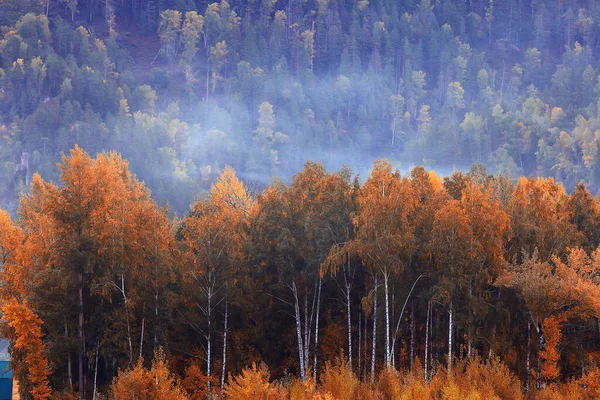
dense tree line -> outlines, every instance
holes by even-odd
[[[97,393],[128,399],[127,392],[174,390],[171,398],[199,398],[210,393],[244,393],[250,383],[266,389],[271,385],[263,361],[278,381],[272,390],[292,390],[294,376],[307,391],[317,381],[334,388],[333,379],[348,379],[356,390],[403,390],[395,370],[410,370],[422,389],[467,384],[445,380],[444,376],[498,373],[519,396],[525,391],[561,390],[558,383],[580,378],[579,390],[592,390],[600,351],[600,284],[598,277],[600,254],[600,203],[581,183],[570,196],[552,178],[520,178],[516,183],[502,175],[489,175],[481,164],[444,178],[419,166],[402,176],[388,161],[378,160],[363,184],[347,168],[333,174],[317,163],[307,163],[289,185],[276,181],[254,196],[227,166],[205,196],[197,199],[183,219],[170,219],[168,209],[158,207],[146,186],[130,173],[128,163],[117,153],[99,153],[94,159],[77,146],[58,165],[60,180],[57,185],[34,175],[29,193],[21,198],[18,216],[13,222],[6,211],[0,212],[0,242],[2,335],[10,340],[11,361],[23,395],[40,400],[55,395],[88,398]],[[489,390],[482,381],[472,390]]]
[[[48,180],[58,178],[55,161],[76,142],[89,152],[116,149],[130,161],[133,170],[150,187],[161,205],[167,201],[180,216],[200,190],[207,191],[227,163],[262,188],[274,174],[287,182],[307,159],[322,159],[332,170],[349,161],[357,172],[367,171],[375,158],[386,157],[406,170],[416,164],[445,171],[468,168],[475,161],[510,176],[552,176],[570,191],[582,180],[593,194],[598,193],[598,48],[600,41],[600,4],[595,1],[475,0],[427,0],[411,1],[377,0],[259,1],[109,0],[7,1],[0,4],[0,160],[0,200],[14,213],[18,194],[25,191],[34,170]],[[351,161],[340,155],[353,154]]]

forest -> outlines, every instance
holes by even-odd
[[[145,184],[130,172],[128,163],[115,152],[103,152],[93,157],[76,145],[58,164],[59,183],[48,182],[35,173],[28,193],[22,196],[14,222],[7,211],[0,211],[0,335],[10,340],[11,361],[23,398],[50,399],[369,399],[429,398],[434,399],[585,399],[600,396],[600,202],[580,183],[570,195],[552,178],[519,178],[516,182],[500,174],[491,176],[481,164],[444,178],[419,166],[402,176],[387,160],[377,160],[364,184],[347,168],[329,173],[320,163],[308,162],[289,184],[276,180],[261,192],[252,194],[231,167],[226,167],[205,196],[195,199],[184,218],[170,218],[168,208],[157,206]]]
[[[9,339],[13,370],[24,399],[145,399],[228,398],[232,399],[561,398],[600,398],[600,203],[600,2],[592,0],[0,0],[0,336]]]
[[[133,172],[153,191],[155,200],[181,217],[197,194],[206,193],[227,164],[254,190],[263,190],[275,175],[287,183],[307,160],[321,161],[328,170],[338,170],[344,163],[365,177],[376,158],[387,158],[404,173],[419,164],[447,175],[458,170],[466,171],[476,162],[516,179],[520,176],[551,176],[570,192],[582,181],[594,195],[599,193],[598,141],[600,136],[599,97],[600,3],[594,0],[417,0],[120,0],[2,0],[0,10],[0,203],[13,214],[35,171],[47,180],[58,180],[60,155],[77,144],[91,154],[115,149],[129,161]]]

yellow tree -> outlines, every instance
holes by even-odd
[[[548,260],[554,255],[561,255],[570,247],[577,246],[581,241],[581,236],[577,231],[576,225],[571,222],[572,209],[569,203],[569,197],[562,186],[550,178],[522,178],[518,182],[509,201],[508,207],[511,219],[512,237],[508,244],[507,252],[509,257],[520,257],[523,252],[531,255],[537,248],[539,260],[544,261]]]
[[[143,361],[140,357],[134,368],[120,372],[111,385],[109,399],[114,400],[187,400],[188,398],[183,389],[179,387],[174,375],[169,371],[162,348],[159,348],[149,370],[143,367]]]
[[[1,276],[3,284],[0,293],[2,320],[1,332],[3,336],[9,339],[11,346],[11,363],[15,376],[19,378],[21,394],[26,393],[36,399],[48,399],[51,393],[49,383],[50,368],[42,339],[42,321],[31,308],[27,300],[27,289],[28,281],[22,263],[22,244],[24,237],[23,231],[13,224],[7,212],[0,209],[0,265],[2,269]]]
[[[97,370],[100,342],[107,348],[105,354],[112,354],[115,363],[121,362],[122,348],[129,364],[133,358],[133,320],[131,312],[140,291],[136,284],[141,275],[140,270],[156,252],[156,246],[141,246],[147,243],[155,243],[153,236],[157,231],[156,225],[159,220],[163,234],[170,235],[170,225],[165,213],[158,212],[147,189],[129,172],[127,163],[115,153],[101,153],[94,160],[79,147],[75,147],[58,167],[60,172],[60,186],[44,182],[38,175],[34,176],[29,194],[21,199],[19,224],[24,234],[20,247],[18,263],[10,263],[3,273],[3,291],[21,294],[43,321],[49,335],[45,340],[53,352],[68,359],[58,364],[62,372],[68,375],[68,390],[72,384],[71,352],[78,353],[79,399],[85,398],[86,369],[92,364]],[[85,349],[96,349],[96,363],[87,363],[89,352]],[[143,325],[142,321],[140,351],[143,343]],[[72,337],[73,325],[77,333],[76,339]],[[112,334],[102,335],[106,329]]]
[[[223,300],[225,304],[223,340],[223,355],[221,377],[221,386],[224,385],[226,366],[226,353],[228,324],[228,283],[241,263],[241,248],[247,221],[253,206],[252,199],[244,185],[239,181],[231,167],[226,167],[216,183],[211,187],[210,196],[206,199],[199,199],[191,205],[190,214],[183,219],[181,229],[182,243],[186,259],[184,270],[186,281],[190,286],[189,295],[190,304],[196,304],[203,316],[203,326],[197,323],[193,325],[204,338],[206,346],[206,375],[210,379],[212,363],[213,322],[216,304]],[[196,288],[202,292],[201,300],[196,298]]]
[[[463,293],[467,293],[468,314],[470,319],[473,310],[471,305],[474,299],[473,295],[485,285],[489,285],[498,274],[503,261],[503,239],[509,228],[510,222],[507,214],[503,211],[499,201],[493,198],[491,188],[467,181],[462,191],[460,200],[452,200],[436,213],[433,229],[432,251],[437,269],[439,296],[447,302],[449,309],[448,336],[448,371],[451,372],[452,358],[452,342],[454,319],[453,300]],[[471,334],[469,334],[469,356],[471,349]]]
[[[333,245],[340,246],[351,236],[352,226],[349,216],[352,205],[350,174],[346,169],[336,173],[328,173],[320,163],[306,163],[303,171],[295,175],[289,187],[279,182],[266,189],[258,199],[256,212],[253,218],[253,244],[258,263],[266,267],[273,267],[277,272],[277,285],[268,289],[271,295],[280,299],[292,308],[295,322],[300,378],[305,382],[313,349],[313,373],[316,377],[322,282],[322,275],[330,266],[324,264]],[[283,300],[284,294],[277,296],[273,293],[279,290],[286,291],[291,290],[292,301]],[[345,295],[351,290],[350,276],[346,275]],[[337,267],[337,255],[332,263]],[[314,331],[314,346],[312,335]]]
[[[562,325],[571,318],[583,319],[600,316],[600,283],[597,276],[600,263],[600,252],[596,251],[591,258],[581,249],[570,249],[565,262],[555,255],[548,261],[544,261],[538,257],[537,252],[530,256],[526,256],[522,263],[512,265],[498,280],[499,285],[514,289],[525,301],[529,319],[537,330],[539,339],[538,356],[538,376],[542,383],[556,380],[559,376],[560,370],[558,364],[560,356],[559,347],[562,337]],[[527,377],[529,381],[529,343],[527,343]]]
[[[399,171],[393,171],[390,163],[383,160],[377,160],[374,165],[371,175],[360,190],[357,198],[358,204],[358,211],[354,217],[355,233],[355,239],[351,245],[354,251],[371,271],[375,277],[375,298],[377,291],[377,276],[381,274],[384,281],[385,323],[385,347],[384,351],[386,368],[390,368],[392,364],[392,347],[390,343],[390,312],[389,283],[392,275],[398,276],[403,272],[415,248],[414,229],[411,222],[411,216],[416,207],[414,190],[408,178],[401,178]],[[375,340],[373,344],[371,369],[373,374],[374,367]],[[376,317],[374,312],[373,337],[376,337]]]
[[[9,325],[6,336],[11,339],[13,358],[12,364],[16,376],[20,377],[21,393],[26,391],[33,399],[40,400],[49,399],[51,394],[49,383],[50,368],[46,357],[42,340],[43,335],[41,327],[43,322],[31,309],[26,301],[20,302],[14,299],[7,301],[3,301],[1,309],[2,313],[2,323]]]

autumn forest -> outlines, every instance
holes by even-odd
[[[0,347],[7,342],[11,368],[22,399],[92,400],[169,399],[581,399],[600,398],[600,6],[599,0],[0,0]]]
[[[158,207],[144,184],[131,173],[127,162],[114,152],[90,156],[77,146],[61,159],[59,185],[34,175],[29,193],[21,197],[18,215],[13,222],[7,212],[0,213],[0,238],[2,335],[10,340],[12,364],[24,398],[196,399],[207,397],[278,399],[433,398],[520,398],[526,395],[535,398],[585,398],[600,394],[598,385],[600,354],[600,202],[581,184],[570,195],[551,178],[520,178],[516,183],[502,175],[489,175],[481,164],[443,178],[418,166],[405,176],[380,159],[362,183],[346,168],[332,174],[316,163],[307,163],[288,185],[276,180],[260,193],[250,193],[231,168],[225,168],[206,196],[196,199],[183,219],[170,219],[167,207]]]

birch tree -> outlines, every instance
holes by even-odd
[[[355,238],[351,245],[351,250],[360,257],[363,263],[376,275],[380,275],[383,279],[385,315],[385,340],[384,351],[386,368],[391,368],[392,362],[392,348],[390,338],[390,308],[395,304],[390,305],[390,279],[394,276],[398,276],[402,274],[415,245],[413,232],[409,219],[410,214],[414,211],[415,205],[412,187],[407,178],[402,179],[398,171],[393,172],[391,164],[386,161],[376,161],[370,176],[359,192],[357,199],[358,203],[358,210],[354,218],[355,232]]]

